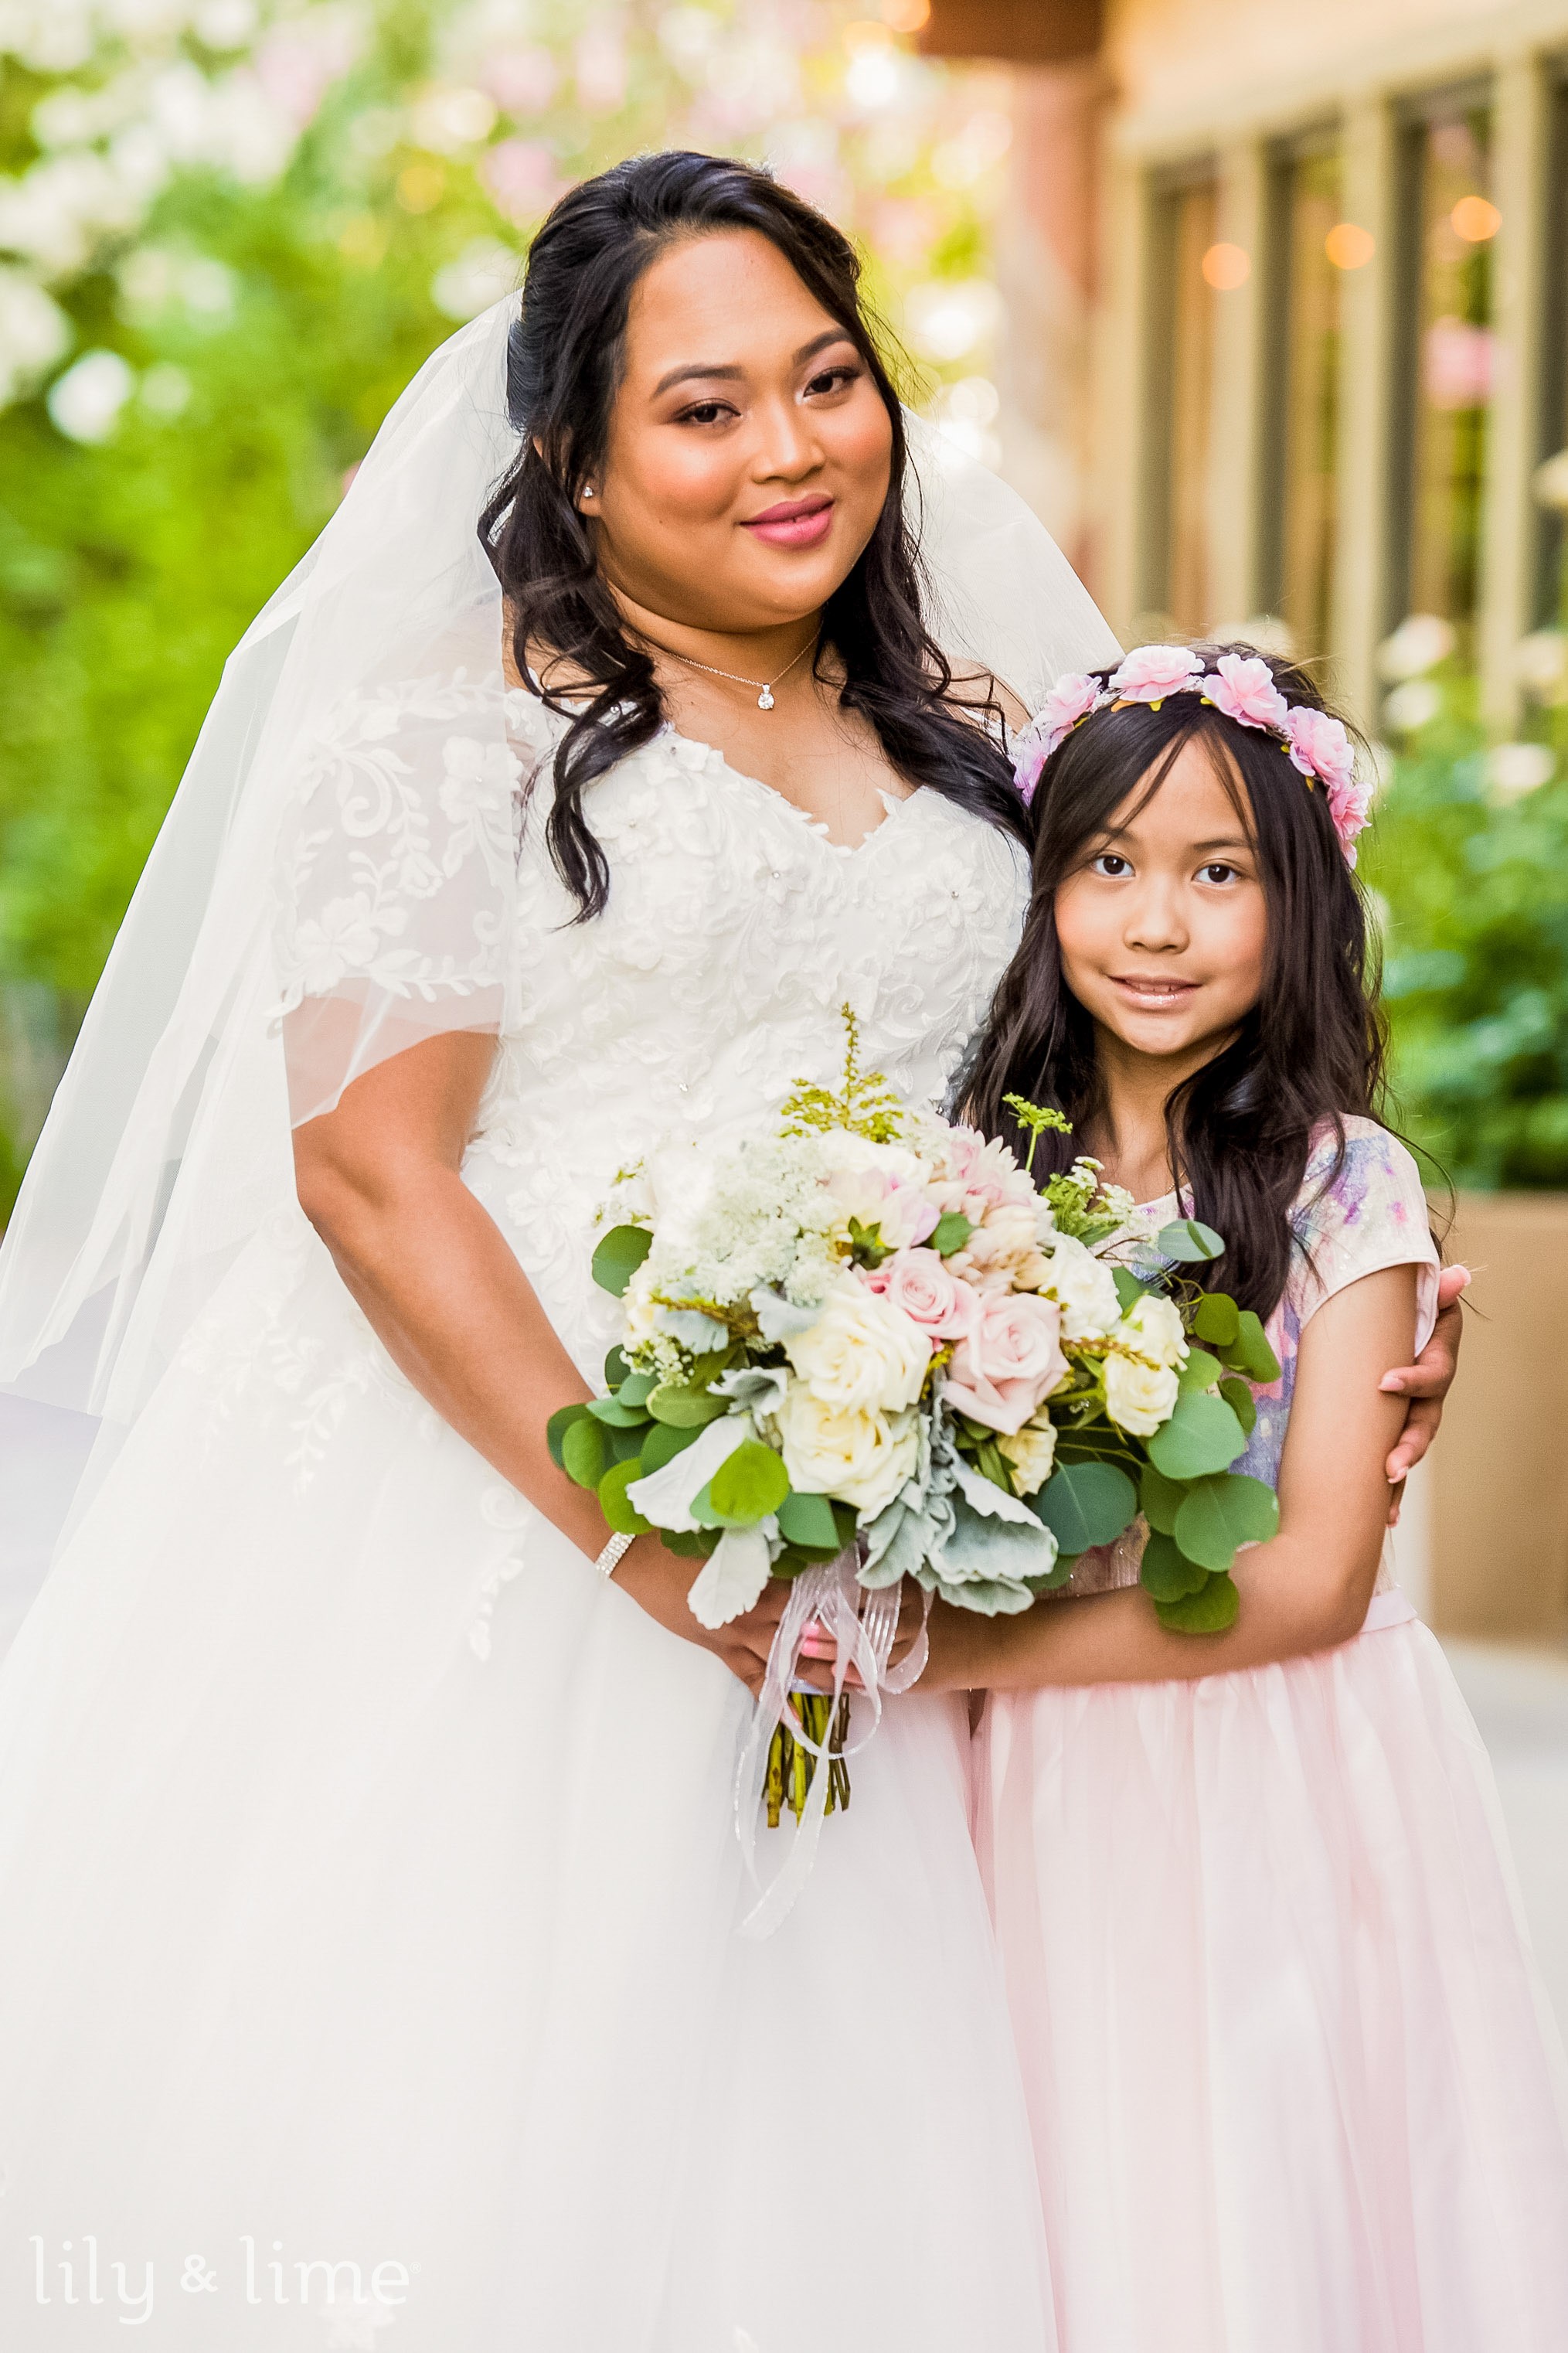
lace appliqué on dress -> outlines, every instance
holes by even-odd
[[[309,997],[379,993],[402,999],[500,993],[505,980],[517,859],[521,764],[507,737],[516,697],[460,672],[345,697],[306,754],[280,840],[274,877],[274,952],[280,1017]]]

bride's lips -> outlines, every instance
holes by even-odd
[[[782,547],[802,548],[818,545],[831,529],[834,501],[824,493],[803,499],[779,502],[757,516],[747,519],[742,527],[769,543]]]

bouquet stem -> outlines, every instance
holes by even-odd
[[[840,1696],[836,1709],[831,1695],[798,1691],[790,1694],[789,1708],[806,1737],[819,1749],[826,1748],[829,1778],[826,1812],[848,1809],[850,1787],[847,1763],[842,1753],[848,1735],[849,1698],[847,1692]],[[786,1805],[800,1823],[819,1758],[795,1738],[783,1721],[774,1729],[770,1745],[764,1785],[768,1826],[777,1828]]]

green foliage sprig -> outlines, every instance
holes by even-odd
[[[845,1129],[880,1145],[897,1142],[904,1133],[905,1114],[899,1097],[882,1072],[860,1069],[859,1021],[847,1002],[839,1008],[847,1035],[843,1083],[838,1092],[800,1082],[782,1105],[782,1133],[791,1135]]]

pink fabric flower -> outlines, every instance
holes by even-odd
[[[952,1273],[937,1251],[917,1247],[899,1250],[863,1277],[868,1288],[884,1296],[922,1330],[937,1340],[962,1338],[974,1327],[981,1307],[980,1296],[965,1282]]]
[[[1161,701],[1167,695],[1190,688],[1203,670],[1203,660],[1188,648],[1152,644],[1132,650],[1112,675],[1109,683],[1115,695],[1126,700],[1151,702]]]
[[[1214,671],[1204,681],[1208,699],[1223,715],[1246,727],[1279,733],[1286,727],[1289,706],[1278,688],[1268,665],[1260,657],[1226,654],[1220,656]]]
[[[1020,737],[1018,755],[1015,765],[1015,782],[1026,806],[1031,800],[1046,763],[1080,719],[1091,712],[1104,691],[1100,680],[1085,673],[1068,673],[1058,679]]]
[[[1302,775],[1324,784],[1331,818],[1349,863],[1355,863],[1354,842],[1367,822],[1371,790],[1355,777],[1353,751],[1345,729],[1338,719],[1310,705],[1295,705],[1288,712],[1284,730],[1290,744],[1289,759]]]
[[[1060,1313],[1056,1303],[1029,1293],[996,1293],[982,1297],[974,1328],[956,1344],[949,1368],[945,1393],[950,1405],[980,1424],[1005,1434],[1016,1434],[1069,1369],[1060,1345]]]

